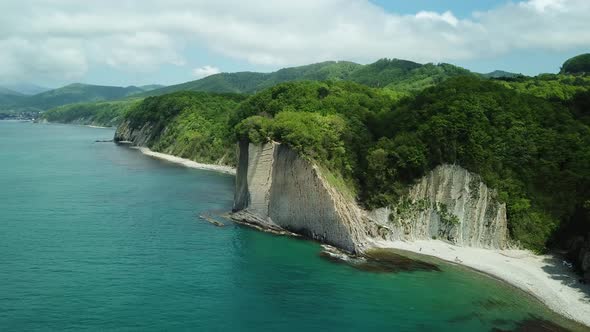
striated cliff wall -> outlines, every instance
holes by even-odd
[[[373,220],[380,224],[388,227],[391,231],[387,236],[387,240],[410,240],[438,238],[460,245],[466,246],[490,248],[504,248],[507,240],[507,228],[506,209],[505,205],[498,202],[495,192],[487,187],[479,177],[456,165],[443,165],[437,167],[411,187],[406,195],[400,199],[398,204],[390,208],[382,208],[369,213]]]
[[[317,166],[300,157],[288,147],[274,142],[261,145],[250,144],[243,142],[240,143],[233,218],[265,227],[286,229],[341,248],[353,252],[358,251],[366,239],[366,228],[363,224],[367,218],[357,206],[327,183]]]
[[[397,205],[368,212],[359,208],[354,199],[345,195],[329,184],[321,170],[311,162],[300,157],[287,146],[276,143],[257,145],[241,142],[238,150],[239,156],[233,218],[273,229],[287,229],[353,252],[361,251],[371,240],[412,240],[438,238],[460,245],[489,248],[505,247],[507,238],[506,207],[495,199],[495,193],[482,183],[480,179],[459,166],[445,165],[436,168],[410,188]]]

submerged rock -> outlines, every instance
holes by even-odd
[[[351,255],[345,252],[341,251],[334,247],[323,245],[323,249],[320,253],[320,256],[331,261],[347,264],[359,270],[370,272],[383,273],[411,272],[416,271],[432,271],[441,272],[440,268],[435,264],[429,263],[418,259],[414,259],[397,253],[392,250],[386,249],[372,249],[367,251],[361,255]]]
[[[531,317],[518,322],[514,328],[510,329],[496,328],[492,329],[492,331],[497,332],[567,332],[571,331],[567,329],[550,321],[535,316],[531,316]]]

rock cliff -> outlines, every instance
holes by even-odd
[[[490,248],[500,248],[505,246],[507,238],[506,215],[505,205],[495,200],[495,194],[476,176],[458,166],[444,165],[435,169],[412,186],[396,206],[378,209],[370,212],[364,211],[356,204],[355,199],[341,192],[331,185],[319,167],[312,162],[300,157],[288,147],[274,142],[261,145],[240,142],[238,152],[238,166],[233,218],[273,229],[283,229],[302,234],[352,252],[362,251],[368,242],[375,240],[410,240],[438,238],[460,245]]]
[[[408,193],[401,198],[398,204],[392,207],[378,209],[369,213],[373,220],[380,224],[388,227],[391,231],[387,236],[387,240],[410,240],[438,238],[460,245],[467,246],[489,248],[502,248],[506,245],[507,233],[506,206],[497,201],[495,192],[487,187],[479,177],[456,165],[442,165],[434,169],[408,189]]]
[[[128,121],[123,121],[117,128],[114,138],[114,142],[130,142],[136,146],[149,146],[149,142],[153,139],[154,134],[152,126],[149,122],[137,129],[133,128]]]
[[[366,231],[363,222],[367,219],[359,208],[349,199],[329,185],[317,166],[299,156],[287,146],[276,143],[257,145],[242,142],[239,147],[238,168],[233,218],[265,227],[286,229],[355,253],[365,241]]]

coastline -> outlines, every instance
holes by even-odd
[[[373,241],[369,243],[369,247],[396,249],[433,257],[469,268],[496,278],[509,285],[521,289],[545,304],[552,311],[572,321],[590,327],[590,285],[583,285],[578,282],[579,276],[562,264],[562,259],[551,255],[536,255],[529,251],[523,250],[499,250],[457,246],[438,240],[419,240],[414,242],[394,241]],[[134,147],[130,147],[138,150],[144,155],[182,165],[191,168],[215,171],[227,174],[236,175],[236,169],[228,166],[205,164],[163,153],[153,151],[145,147]],[[262,230],[256,226],[248,223],[246,225]],[[130,144],[132,143],[123,141],[118,144]],[[242,223],[234,218],[230,218],[235,222]]]
[[[578,282],[579,276],[562,264],[562,260],[552,255],[537,255],[525,250],[497,250],[457,246],[437,240],[420,240],[412,242],[394,241],[377,241],[373,243],[374,247],[381,248],[397,249],[430,256],[470,268],[497,278],[530,294],[541,301],[551,310],[569,319],[590,327],[590,285],[583,285]]]
[[[157,159],[163,160],[184,166],[190,168],[214,171],[226,174],[236,175],[236,169],[232,167],[220,165],[209,164],[199,163],[194,161],[163,153],[153,151],[146,147],[130,147],[139,151],[143,154]],[[123,141],[118,143],[124,143]]]
[[[100,126],[92,125],[83,125],[90,128],[106,129],[104,128],[113,128],[111,127]]]

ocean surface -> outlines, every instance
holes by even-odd
[[[473,331],[510,330],[535,324],[545,326],[551,322],[565,326],[569,324],[528,295],[496,280],[464,268],[435,261],[439,269],[398,272],[367,271],[320,257],[321,246],[315,242],[263,233],[221,219],[227,226],[217,227],[198,218],[202,213],[214,215],[231,210],[234,180],[232,176],[186,168],[147,157],[132,149],[94,141],[113,138],[114,130],[64,125],[49,125],[0,121],[0,331],[84,330],[151,331]]]

